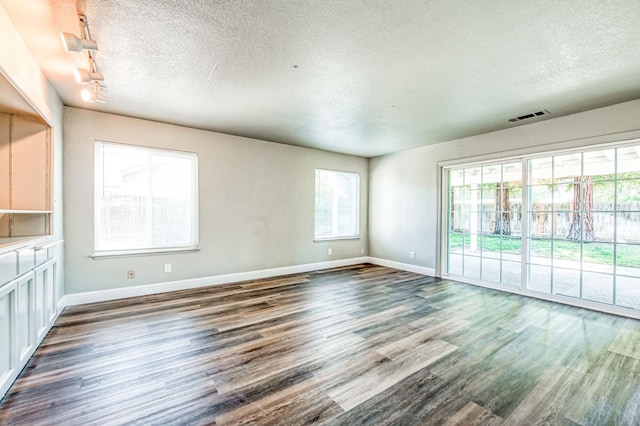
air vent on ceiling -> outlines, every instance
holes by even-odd
[[[512,123],[519,122],[525,120],[529,120],[535,118],[537,118],[548,115],[551,113],[547,110],[542,110],[540,111],[534,112],[526,114],[516,117],[508,119],[508,121]]]

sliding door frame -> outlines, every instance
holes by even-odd
[[[529,203],[529,160],[550,156],[563,155],[601,149],[608,149],[640,144],[640,130],[616,135],[599,136],[594,138],[573,140],[525,149],[515,150],[476,157],[470,157],[438,162],[438,222],[436,260],[436,277],[450,279],[484,287],[523,295],[531,297],[633,318],[640,319],[640,310],[602,303],[550,293],[544,293],[528,289],[530,252],[529,247],[530,232]],[[448,212],[450,204],[449,177],[447,172],[451,169],[488,165],[522,161],[521,264],[521,280],[518,286],[509,285],[479,280],[448,273],[448,248],[450,216]],[[616,302],[614,285],[614,303]],[[616,276],[614,268],[614,281]]]

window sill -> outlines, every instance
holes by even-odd
[[[149,249],[129,250],[96,251],[91,257],[96,260],[108,258],[119,258],[137,256],[148,256],[170,254],[192,253],[200,251],[199,246],[191,246],[193,247],[169,248]]]
[[[359,240],[361,236],[357,235],[359,236],[336,237],[316,238],[314,238],[314,242],[332,241],[337,240]]]

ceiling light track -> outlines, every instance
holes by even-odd
[[[82,89],[81,93],[81,97],[83,101],[91,103],[97,102],[101,103],[106,102],[106,97],[104,94],[107,88],[99,83],[104,81],[104,76],[98,71],[95,59],[95,53],[98,49],[97,41],[91,39],[88,21],[85,15],[78,15],[80,24],[81,34],[81,39],[74,34],[62,32],[61,35],[63,46],[66,52],[77,53],[86,52],[88,65],[89,69],[77,68],[72,71],[77,83],[90,86]]]

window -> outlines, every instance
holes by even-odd
[[[444,212],[447,225],[446,272],[451,275],[465,277],[472,281],[515,286],[522,290],[553,296],[640,310],[640,145],[619,144],[580,150],[570,150],[549,154],[527,156],[520,159],[445,169],[447,201]]]
[[[192,249],[197,248],[197,154],[191,153],[103,142],[95,142],[95,255],[123,254]]]
[[[324,239],[357,238],[359,234],[359,174],[355,173],[316,169],[315,190],[315,239],[320,240]]]

